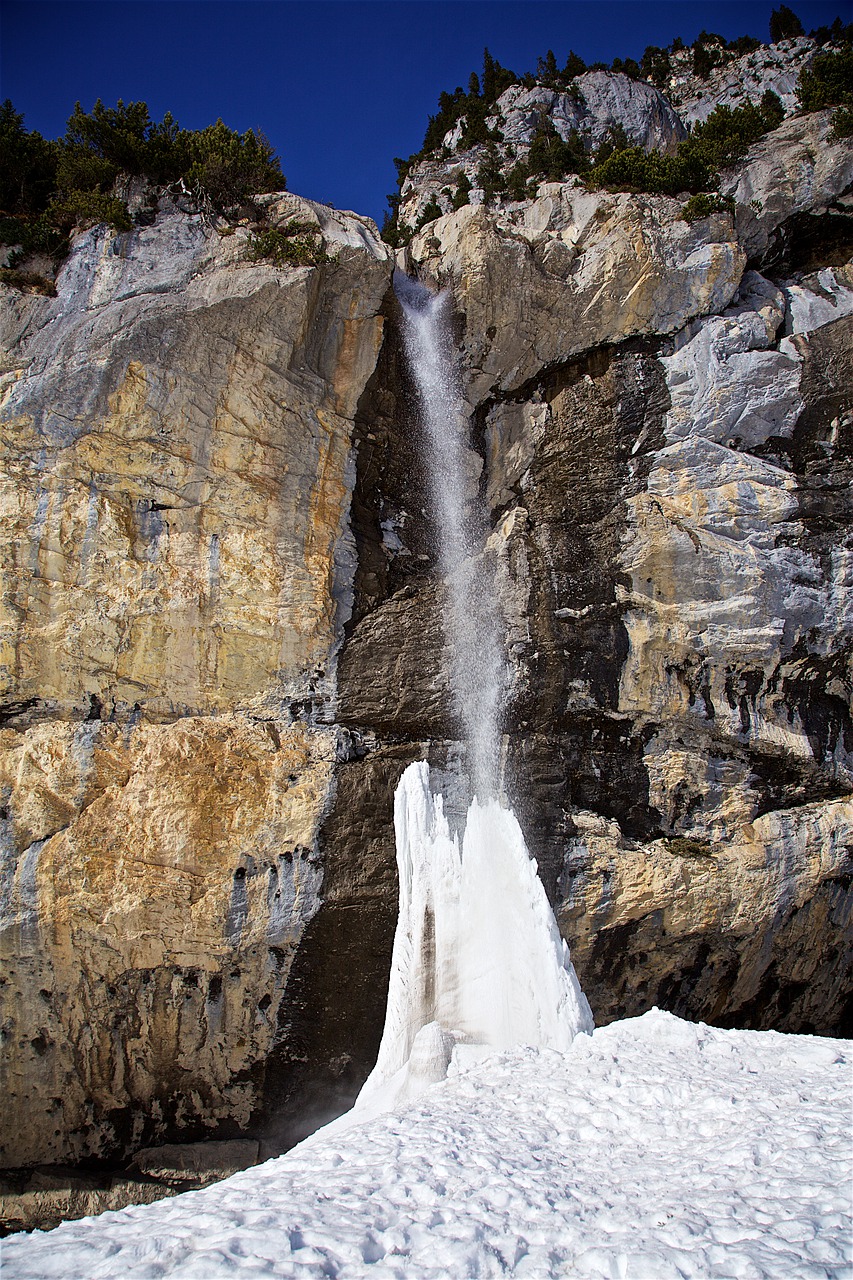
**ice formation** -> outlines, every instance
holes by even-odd
[[[514,813],[494,800],[472,800],[462,841],[451,834],[441,795],[432,795],[428,765],[416,762],[403,773],[394,801],[400,896],[384,1031],[377,1060],[355,1107],[375,1109],[418,1094],[426,1086],[486,1052],[523,1044],[566,1051],[578,1032],[592,1032],[593,1020]]]

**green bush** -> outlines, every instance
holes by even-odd
[[[67,253],[67,235],[74,227],[105,223],[120,231],[131,231],[132,223],[126,204],[114,195],[115,181],[123,175],[141,175],[160,186],[180,181],[188,184],[200,201],[224,211],[260,193],[284,189],[287,183],[270,144],[261,134],[251,130],[241,135],[227,128],[221,120],[201,131],[183,131],[168,112],[160,122],[152,121],[146,103],[118,101],[113,109],[98,100],[89,114],[77,102],[63,138],[53,143],[24,128],[23,118],[7,99],[0,107],[0,243],[21,247],[11,255],[6,283],[24,280],[17,268],[31,253],[48,253],[57,261]],[[311,247],[293,241],[287,253],[311,257]]]
[[[513,84],[517,82],[517,78],[512,71],[504,67],[490,55],[488,48],[485,48],[483,57],[482,96],[486,103],[493,104],[504,91]]]
[[[846,138],[853,137],[853,106],[841,106],[831,116],[831,131],[830,140],[835,141]]]
[[[507,183],[502,158],[494,143],[490,143],[486,148],[483,158],[477,172],[477,185],[483,189],[486,202],[507,191]]]
[[[638,80],[642,78],[642,73],[640,65],[633,58],[623,59],[617,57],[613,59],[611,66],[613,72],[623,74],[634,80]]]
[[[735,204],[732,197],[723,197],[710,193],[703,192],[695,194],[689,198],[682,209],[681,216],[684,221],[691,223],[708,217],[717,212],[723,212],[734,213]]]
[[[107,108],[99,98],[90,113],[84,112],[79,101],[67,122],[65,137],[62,141],[62,156],[59,183],[61,188],[106,189],[120,172],[139,174],[148,172],[148,138],[154,127],[145,102],[124,103],[120,98],[114,108]],[[169,173],[164,176],[167,181],[177,174]]]
[[[133,225],[126,204],[118,198],[95,191],[72,190],[58,195],[51,202],[46,215],[47,221],[60,229],[69,231],[76,227],[85,228],[104,223],[121,232],[129,232]]]
[[[268,261],[277,266],[316,266],[329,260],[323,247],[322,235],[315,225],[306,221],[293,219],[283,227],[263,229],[249,236],[246,254],[248,260],[253,262]]]
[[[168,112],[160,122],[152,122],[145,102],[118,102],[115,108],[108,108],[98,99],[91,113],[85,113],[78,102],[67,126],[59,165],[58,184],[61,189],[108,190],[119,173],[141,174],[160,185],[182,180],[203,190],[216,207],[226,208],[259,193],[286,189],[286,182],[270,143],[260,133],[250,130],[242,135],[228,128],[221,119],[201,131],[183,130]]]
[[[665,846],[670,853],[683,858],[702,858],[714,856],[713,846],[710,841],[686,837],[671,837],[664,840]]]
[[[581,138],[577,130],[571,130],[568,139],[562,139],[548,116],[543,116],[534,134],[526,162],[527,173],[529,177],[543,178],[549,181],[559,181],[569,174],[584,173],[589,167],[588,158]]]
[[[853,23],[845,25],[840,17],[836,17],[831,26],[824,25],[810,31],[809,35],[820,47],[829,44],[850,44],[853,40]]]
[[[29,256],[35,253],[41,253],[56,257],[63,256],[67,250],[67,240],[65,234],[51,221],[46,212],[35,218],[0,218],[0,244],[20,247],[11,255],[9,263],[11,268],[15,268]]]
[[[714,185],[716,173],[743,155],[754,142],[780,123],[785,111],[778,96],[767,90],[758,107],[748,102],[743,108],[719,107],[682,142],[673,156],[655,152],[647,153],[638,147],[621,146],[611,150],[602,148],[588,177],[588,186],[663,194],[673,196],[685,192],[699,193]]]
[[[594,165],[601,165],[616,151],[629,148],[631,144],[624,128],[621,124],[617,124],[608,130],[604,140],[595,154]]]
[[[669,50],[654,46],[647,46],[640,63],[642,76],[651,81],[660,89],[666,88],[672,69]]]
[[[416,230],[420,230],[428,223],[442,216],[442,210],[433,194],[422,210],[416,224]]]
[[[28,132],[24,127],[24,116],[15,111],[10,99],[6,99],[0,106],[0,209],[6,216],[23,217],[37,215],[44,210],[56,184],[57,145],[47,141],[37,132]]]
[[[707,166],[695,155],[679,151],[675,156],[668,156],[660,152],[647,153],[640,147],[634,146],[615,151],[603,162],[595,165],[588,177],[588,185],[593,188],[606,188],[611,190],[655,193],[673,196],[685,191],[695,190],[707,185],[710,177]]]
[[[761,47],[761,41],[754,37],[748,36],[743,36],[729,42],[727,48],[737,56],[741,57]]]
[[[452,206],[453,210],[457,210],[468,204],[470,200],[471,182],[464,172],[460,174],[457,183],[456,190],[452,198]]]
[[[221,120],[203,130],[182,135],[179,141],[190,162],[184,176],[186,181],[201,188],[218,208],[224,209],[241,203],[255,194],[286,189],[286,182],[271,144],[261,133],[250,130],[242,135],[229,129]]]
[[[691,134],[679,147],[679,155],[695,157],[711,173],[730,165],[745,154],[748,149],[766,133],[778,125],[784,117],[784,109],[778,96],[768,90],[762,97],[760,107],[748,102],[742,108],[717,107],[704,122],[696,125]]]
[[[7,285],[25,292],[37,293],[46,296],[56,296],[56,290],[54,282],[37,273],[25,272],[10,268],[0,268],[0,283]]]
[[[849,46],[840,50],[821,53],[814,58],[810,66],[801,70],[796,91],[799,102],[804,111],[810,112],[833,106],[853,107],[853,47]]]
[[[713,69],[717,65],[719,60],[705,44],[695,44],[693,51],[692,72],[703,79],[707,79]]]
[[[562,73],[564,81],[569,82],[586,71],[586,65],[582,58],[571,49]]]

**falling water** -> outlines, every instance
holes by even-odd
[[[377,1061],[352,1111],[335,1124],[348,1124],[382,1111],[489,1051],[522,1043],[565,1050],[579,1032],[592,1031],[593,1019],[514,813],[498,801],[498,734],[504,679],[500,621],[496,610],[494,577],[484,553],[485,513],[478,514],[477,486],[451,337],[448,294],[436,296],[398,273],[394,283],[403,308],[405,348],[419,394],[443,571],[449,587],[443,622],[452,657],[450,676],[465,737],[474,792],[461,837],[450,829],[441,794],[433,794],[427,763],[412,764],[403,774],[395,796],[395,825],[400,895],[384,1030]]]
[[[451,654],[451,686],[468,753],[468,765],[474,791],[482,800],[498,793],[499,723],[505,683],[501,625],[497,609],[493,566],[483,549],[487,524],[478,497],[477,474],[480,461],[468,445],[468,428],[451,329],[450,294],[436,294],[397,271],[394,284],[403,312],[405,349],[418,392],[425,436],[441,567],[448,588],[444,630]]]

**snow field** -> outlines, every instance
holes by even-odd
[[[666,1280],[677,1277],[800,1280],[838,1280],[853,1275],[851,1239],[851,1042],[771,1033],[720,1031],[656,1011],[576,1037],[568,1050],[517,1048],[497,1053],[469,1070],[431,1086],[415,1101],[342,1132],[320,1131],[285,1156],[202,1191],[3,1242],[2,1280],[218,1280],[225,1277],[369,1277],[378,1280],[466,1280],[470,1277],[606,1277],[610,1280]]]

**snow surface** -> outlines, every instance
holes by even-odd
[[[219,1280],[226,1277],[370,1277],[376,1280],[465,1280],[469,1277],[604,1277],[651,1280],[673,1277],[718,1277],[840,1280],[853,1274],[851,1239],[851,1042],[803,1036],[716,1030],[656,1011],[576,1037],[566,1052],[525,1047],[498,1053],[466,1072],[431,1086],[417,1101],[338,1135],[322,1130],[289,1153],[205,1190],[3,1241],[2,1280]]]

